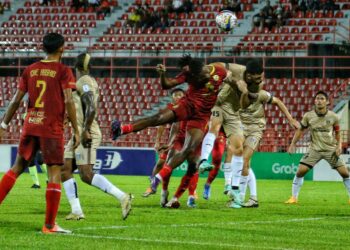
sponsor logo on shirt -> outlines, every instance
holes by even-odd
[[[28,123],[37,125],[41,125],[43,124],[43,120],[45,116],[45,113],[42,111],[30,111],[29,114],[28,119]]]

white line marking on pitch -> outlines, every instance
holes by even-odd
[[[60,234],[60,236],[70,236],[74,237],[87,238],[92,239],[90,238],[101,239],[122,240],[131,241],[148,242],[155,243],[170,244],[191,245],[207,246],[224,247],[228,247],[232,249],[242,248],[259,249],[281,249],[280,247],[278,248],[273,247],[251,246],[244,244],[245,245],[229,244],[224,243],[202,242],[191,241],[163,240],[150,239],[142,238],[121,237],[113,236],[104,236],[94,235],[76,234],[72,233],[74,234]],[[294,250],[291,248],[284,248],[284,250]]]
[[[282,220],[259,221],[253,221],[231,222],[209,223],[202,223],[180,224],[167,224],[157,225],[158,229],[160,227],[186,227],[207,226],[212,226],[229,225],[250,224],[271,224],[278,223],[295,222],[310,221],[321,220],[326,219],[331,217],[316,217],[314,218],[301,218]],[[119,226],[112,226],[90,227],[86,227],[74,229],[74,231],[87,230],[111,229],[116,229],[135,228],[139,228],[152,227],[155,225],[146,225],[141,225]],[[346,218],[350,218],[350,217],[344,217]]]

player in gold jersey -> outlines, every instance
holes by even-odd
[[[115,197],[121,203],[122,211],[122,218],[126,219],[131,209],[131,195],[124,192],[115,186],[103,176],[99,174],[95,174],[92,170],[96,160],[96,151],[101,141],[101,132],[98,124],[96,120],[99,95],[98,85],[95,79],[89,75],[90,63],[90,55],[86,53],[82,53],[77,58],[75,66],[77,77],[76,90],[73,94],[73,97],[77,112],[78,128],[82,138],[81,144],[75,150],[72,148],[73,140],[71,139],[66,148],[64,157],[65,161],[64,168],[62,172],[62,180],[66,193],[67,198],[71,206],[71,213],[65,218],[68,220],[79,220],[85,218],[80,205],[77,190],[77,186],[72,173],[78,167],[81,180],[90,185],[94,186],[107,193]]]
[[[289,147],[288,152],[293,153],[295,152],[296,144],[301,137],[306,129],[309,129],[311,134],[311,142],[307,153],[301,158],[298,169],[293,181],[292,188],[292,197],[284,203],[288,204],[296,204],[298,201],[298,196],[306,174],[309,170],[313,168],[316,163],[323,159],[327,161],[331,167],[337,171],[343,179],[343,182],[350,197],[350,182],[348,170],[343,160],[339,157],[342,150],[339,124],[339,120],[338,116],[327,108],[329,101],[327,93],[323,91],[319,91],[315,96],[314,102],[315,106],[314,110],[307,112],[303,117],[301,123],[301,128],[297,130]]]
[[[239,110],[240,118],[244,128],[244,138],[245,138],[243,146],[243,164],[242,175],[240,181],[240,185],[239,189],[243,200],[245,195],[247,184],[247,182],[250,182],[249,189],[250,187],[250,198],[247,202],[243,204],[243,207],[258,207],[258,204],[256,188],[256,180],[254,174],[250,168],[250,161],[253,154],[259,145],[261,138],[262,140],[263,133],[266,127],[266,122],[264,108],[264,104],[270,103],[277,106],[280,110],[286,117],[292,127],[296,129],[300,128],[300,123],[293,118],[284,104],[279,98],[273,96],[268,92],[264,90],[260,90],[258,96],[257,100],[246,108]]]
[[[209,130],[203,139],[201,155],[201,160],[199,166],[199,171],[203,172],[211,169],[212,167],[207,160],[213,148],[214,142],[221,128],[222,127],[228,140],[227,154],[223,168],[225,179],[225,186],[224,193],[234,196],[235,203],[231,206],[237,208],[241,207],[239,188],[239,183],[241,176],[241,172],[243,165],[243,156],[242,158],[244,137],[243,132],[243,127],[239,115],[238,109],[247,107],[250,103],[255,101],[256,97],[251,96],[248,99],[248,105],[242,102],[244,94],[242,92],[237,86],[230,86],[226,84],[223,87],[220,92],[216,103],[212,110],[209,125]],[[246,66],[235,64],[226,64],[226,68],[231,73],[231,77],[236,80],[236,82],[242,81],[246,83],[246,86],[249,92],[253,93],[257,93],[263,83],[263,70],[262,63],[255,59],[251,59]]]

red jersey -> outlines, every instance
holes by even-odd
[[[196,107],[201,109],[204,111],[210,111],[215,104],[219,90],[219,89],[227,75],[227,70],[220,64],[214,63],[209,65],[211,68],[210,77],[209,81],[205,84],[200,86],[194,82],[188,81],[189,87],[186,93],[186,98],[191,102],[193,102]],[[175,79],[180,83],[186,82],[187,78],[185,73],[180,73]]]
[[[28,108],[24,123],[23,135],[30,135],[51,138],[63,138],[63,125],[65,112],[64,95],[63,90],[68,88],[75,89],[75,79],[70,68],[58,62],[45,60],[42,60],[27,67],[24,71],[20,80],[18,88],[22,91],[28,93]]]

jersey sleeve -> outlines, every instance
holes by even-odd
[[[182,73],[178,74],[174,79],[178,82],[176,83],[180,83],[178,84],[182,83],[186,82],[186,77],[184,73]]]
[[[18,89],[24,92],[27,92],[28,90],[27,72],[27,70],[26,70],[22,73],[22,77],[21,75],[18,86]]]
[[[310,113],[306,113],[303,117],[300,123],[303,129],[304,128],[308,128],[309,126],[309,116],[308,114]]]
[[[271,103],[271,102],[273,98],[272,94],[264,90],[260,90],[259,92],[259,96],[258,99],[261,103],[265,104],[266,103]]]
[[[95,91],[93,86],[93,82],[91,78],[89,77],[84,77],[82,80],[82,78],[77,81],[76,86],[76,90],[78,91],[79,95],[83,95],[83,94],[91,91],[93,92]]]
[[[63,89],[76,89],[75,79],[73,75],[72,70],[66,66],[63,66],[62,72],[61,75],[61,84],[63,87]]]
[[[333,114],[334,116],[334,125],[339,125],[340,121],[340,120],[339,116],[335,113]]]

